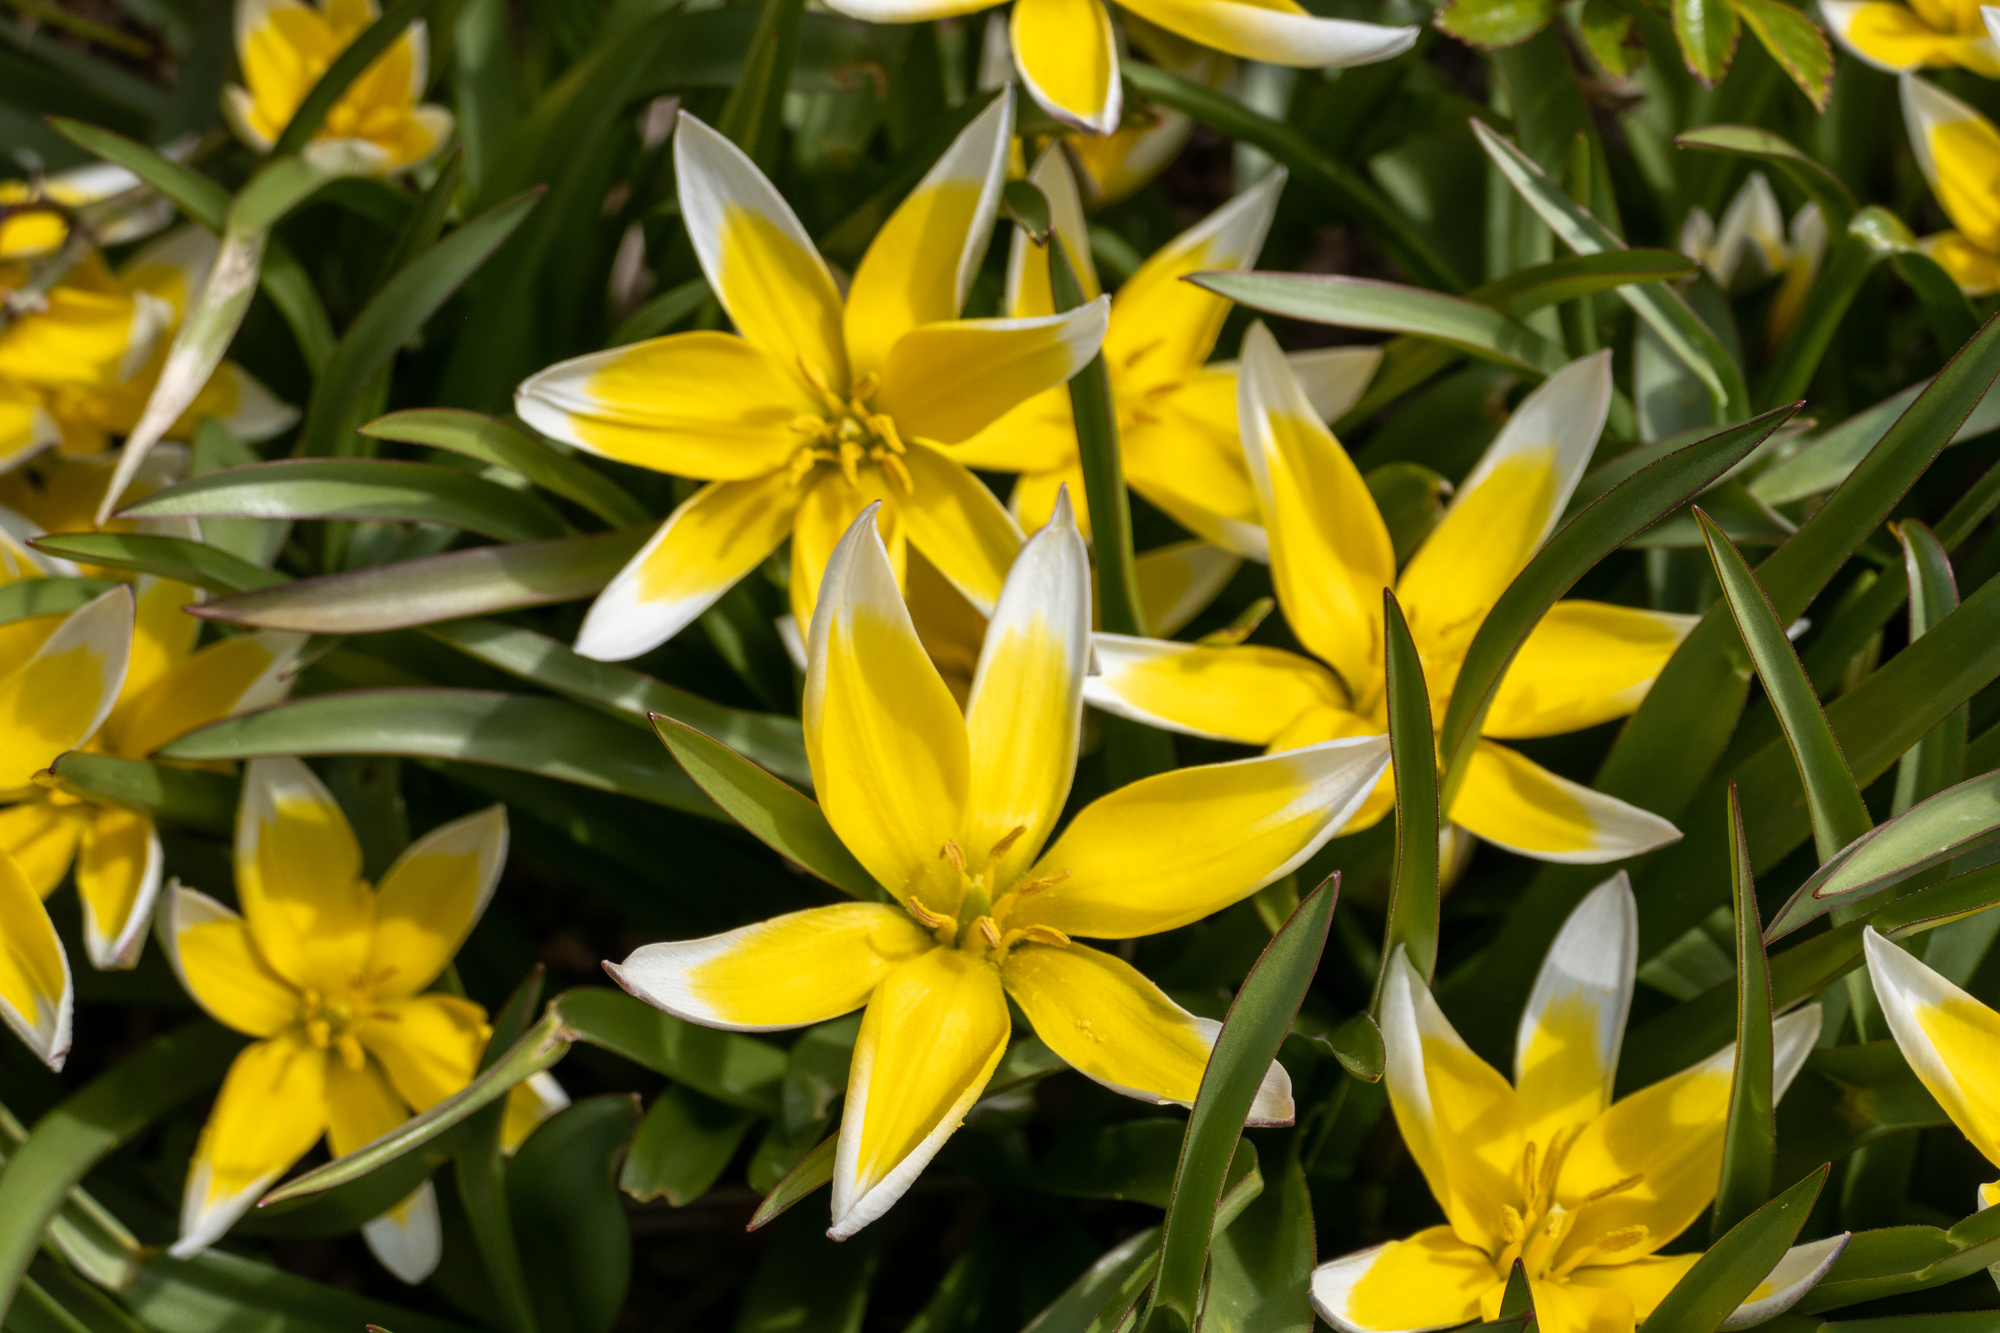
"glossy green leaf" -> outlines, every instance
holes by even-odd
[[[1924,383],[1913,385],[1810,439],[1794,453],[1764,470],[1749,483],[1752,493],[1768,504],[1785,504],[1830,490],[1844,481],[1923,391]],[[1986,433],[2000,425],[2000,395],[1988,393],[1968,417],[1951,432],[1947,443],[1955,444]],[[1941,536],[1948,525],[1939,523]]]
[[[242,759],[265,755],[387,754],[491,764],[636,797],[706,817],[720,817],[712,802],[659,755],[658,747],[639,731],[596,710],[560,700],[475,690],[391,688],[316,695],[220,721],[185,735],[159,752],[167,759]]]
[[[1742,20],[1817,111],[1825,111],[1831,95],[1834,71],[1832,51],[1825,34],[1804,12],[1779,0],[1729,0]]]
[[[618,1161],[639,1117],[635,1095],[613,1094],[580,1100],[544,1122],[522,1143],[506,1173],[507,1205],[519,1236],[530,1239],[521,1256],[539,1327],[547,1333],[609,1333],[623,1305],[631,1274],[632,1240],[624,1206],[614,1182]]]
[[[1785,632],[1784,625],[1750,569],[1730,541],[1697,509],[1713,564],[1741,636],[1780,721],[1804,784],[1821,864],[1871,829],[1873,822],[1812,686]]]
[[[85,1175],[107,1155],[148,1128],[165,1112],[219,1083],[245,1038],[202,1020],[155,1038],[60,1103],[36,1123],[26,1142],[10,1153],[0,1178],[0,1312],[7,1307],[47,1227]]]
[[[1590,54],[1604,70],[1615,78],[1629,78],[1639,69],[1644,47],[1633,15],[1611,0],[1586,0],[1580,12],[1578,27]]]
[[[49,118],[52,129],[103,160],[130,170],[194,221],[219,234],[226,224],[230,196],[226,190],[194,169],[167,158],[154,150],[101,126],[57,116]]]
[[[1332,275],[1255,272],[1213,272],[1194,275],[1192,281],[1233,301],[1268,313],[1341,327],[1362,328],[1426,338],[1537,377],[1552,373],[1568,360],[1562,348],[1505,313],[1466,297],[1376,280]]]
[[[362,435],[448,450],[507,468],[548,491],[570,500],[617,528],[653,523],[654,517],[619,486],[579,460],[559,450],[541,438],[493,417],[454,409],[430,408],[395,412],[358,427]]]
[[[397,0],[334,58],[299,104],[274,145],[271,152],[278,157],[303,152],[351,85],[415,23],[427,16],[436,0]]]
[[[1897,816],[1964,779],[1970,718],[1970,705],[1961,705],[1899,760],[1893,811]],[[1954,572],[1947,552],[1935,533],[1913,518],[1898,525],[1895,530],[1903,551],[1906,580],[1909,586],[1909,637],[1914,642],[1960,604]]]
[[[0,586],[0,624],[47,615],[65,615],[79,608],[118,585],[109,580],[64,576],[20,579]]]
[[[1634,249],[1562,256],[1503,276],[1468,293],[1468,298],[1518,317],[1548,306],[1632,284],[1675,279],[1692,275],[1698,268],[1694,261],[1674,251],[1657,249]]]
[[[1737,1224],[1711,1246],[1657,1306],[1647,1321],[1648,1333],[1713,1333],[1768,1275],[1799,1235],[1825,1182],[1829,1170],[1824,1165]]]
[[[1202,1333],[1310,1333],[1315,1324],[1308,1294],[1310,1274],[1316,1260],[1312,1210],[1305,1174],[1295,1159],[1272,1172],[1264,1190],[1212,1244],[1209,1281],[1201,1316]]]
[[[1196,1327],[1212,1229],[1231,1160],[1256,1093],[1278,1051],[1316,971],[1332,919],[1338,888],[1337,875],[1309,895],[1264,951],[1238,991],[1211,1054],[1190,1117],[1161,1242],[1159,1274],[1140,1327],[1148,1333],[1191,1333]]]
[[[759,1205],[746,1228],[751,1231],[759,1230],[815,1191],[830,1184],[833,1175],[838,1139],[830,1136],[814,1148],[775,1185]]]
[[[664,1090],[645,1114],[620,1173],[620,1188],[639,1202],[662,1197],[675,1208],[689,1204],[706,1193],[726,1169],[755,1116],[678,1084]]]
[[[299,454],[323,457],[354,452],[347,446],[358,405],[367,402],[366,386],[424,326],[445,302],[506,242],[540,200],[540,193],[530,191],[469,220],[389,277],[345,332],[318,375],[301,430]],[[503,540],[520,540],[513,534],[494,533]],[[401,5],[422,4],[427,0],[401,0]]]
[[[243,626],[327,634],[360,634],[418,626],[595,596],[651,535],[642,528],[477,547],[292,581],[204,604],[198,615]]]
[[[541,1333],[522,1263],[519,1230],[515,1227],[506,1183],[508,1166],[503,1147],[507,1098],[489,1103],[468,1119],[456,1157],[454,1177],[488,1286],[509,1333]],[[499,1062],[529,1027],[541,1002],[545,974],[539,964],[517,987],[493,1018],[492,1031],[482,1052],[478,1072],[483,1073]]]
[[[887,894],[840,840],[816,803],[727,746],[686,723],[660,715],[653,722],[661,740],[697,786],[748,831],[789,860],[850,895],[865,901],[887,901]]]
[[[1712,85],[1721,79],[1730,66],[1740,28],[1740,21],[1734,5],[1728,0],[1673,0],[1671,11],[1674,32],[1687,68],[1704,84]]]
[[[1439,28],[1464,42],[1486,48],[1509,46],[1526,40],[1547,25],[1555,12],[1555,5],[1548,0],[1452,0],[1439,10],[1434,21]]]
[[[1677,147],[1745,156],[1776,168],[1819,205],[1831,234],[1841,234],[1857,206],[1850,191],[1834,172],[1778,134],[1752,125],[1712,124],[1681,132],[1674,140]]]
[[[1845,231],[1832,238],[1831,251],[1798,313],[1796,323],[1777,351],[1777,355],[1760,378],[1756,401],[1763,406],[1774,406],[1803,397],[1812,378],[1820,366],[1846,314],[1877,266],[1897,253],[1897,246],[1884,238],[1881,220],[1888,215],[1873,205],[1855,216]]]
[[[52,775],[65,789],[114,806],[139,812],[162,823],[227,836],[234,828],[239,782],[230,774],[163,765],[83,751],[71,751],[59,756],[51,766]]]
[[[765,1116],[777,1114],[779,1087],[787,1064],[785,1050],[757,1037],[699,1026],[671,1016],[621,991],[597,986],[566,991],[550,1004],[568,1036],[603,1048],[733,1106]]]
[[[150,1333],[212,1333],[224,1322],[266,1333],[349,1333],[372,1322],[393,1327],[396,1333],[471,1333],[469,1326],[391,1304],[378,1298],[326,1286],[232,1254],[211,1250],[184,1262],[159,1255],[148,1260],[121,1299]]]
[[[1917,296],[1932,331],[1933,342],[1941,354],[1953,352],[1975,333],[1980,321],[1963,290],[1935,259],[1918,248],[1910,248],[1895,258],[1895,267]]]
[[[717,129],[768,172],[774,164],[782,127],[781,114],[796,55],[805,0],[763,0],[756,28],[752,32],[742,65],[717,122]]]
[[[1440,887],[1439,846],[1440,811],[1431,704],[1420,657],[1394,592],[1383,590],[1388,718],[1395,789],[1396,858],[1382,949],[1383,967],[1375,982],[1378,1003],[1388,963],[1399,946],[1407,951],[1410,964],[1428,981],[1435,970],[1439,927]]]
[[[41,537],[31,543],[38,550],[81,563],[175,579],[216,593],[230,593],[271,586],[285,581],[285,576],[252,564],[221,549],[181,538],[133,533],[84,532]]]
[[[1718,1192],[1711,1223],[1711,1237],[1718,1239],[1770,1199],[1776,1143],[1771,985],[1754,880],[1736,792],[1732,784],[1729,803],[1729,844],[1737,970],[1737,1031],[1734,1068]]]
[[[1836,1160],[1892,1134],[1949,1123],[1944,1113],[1910,1068],[1891,1039],[1855,1045],[1825,1047],[1812,1053],[1778,1109],[1779,1141],[1782,1146],[1780,1173],[1804,1172],[1820,1162]],[[1855,1257],[1850,1250],[1837,1267]],[[1845,1302],[1832,1302],[1821,1308],[1830,1308]]]

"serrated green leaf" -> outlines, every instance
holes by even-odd
[[[1580,12],[1579,28],[1591,55],[1606,72],[1615,78],[1628,78],[1638,70],[1644,48],[1633,16],[1611,0],[1586,0]]]
[[[544,489],[571,500],[617,528],[653,523],[655,518],[619,486],[580,461],[561,452],[542,439],[502,421],[481,414],[445,408],[427,408],[390,413],[358,428],[361,435],[445,449],[508,468]]]
[[[1673,29],[1687,69],[1706,85],[1713,85],[1726,74],[1731,63],[1740,27],[1739,16],[1730,0],[1673,0],[1671,7]]]
[[[1780,0],[1730,0],[1741,19],[1818,112],[1825,110],[1831,95],[1833,78],[1833,55],[1825,34],[1808,16]]]

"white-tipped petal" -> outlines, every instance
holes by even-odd
[[[433,1184],[427,1179],[400,1203],[364,1224],[361,1231],[367,1246],[383,1267],[405,1284],[415,1286],[425,1281],[435,1270],[442,1257],[442,1232],[439,1208]]]
[[[1737,1330],[1763,1323],[1788,1311],[1822,1278],[1844,1251],[1852,1237],[1852,1233],[1844,1232],[1837,1235],[1791,1247],[1749,1297],[1718,1325],[1721,1330]]]
[[[1547,1141],[1534,1127],[1541,1122],[1574,1129],[1608,1106],[1635,981],[1638,940],[1637,905],[1626,873],[1621,871],[1592,891],[1573,909],[1546,955],[1518,1025],[1514,1073],[1531,1139]]]

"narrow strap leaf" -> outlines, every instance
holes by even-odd
[[[1754,881],[1735,784],[1729,790],[1729,843],[1737,965],[1737,1036],[1728,1119],[1724,1138],[1721,1174],[1710,1234],[1717,1239],[1769,1199],[1775,1158],[1774,1070],[1771,986]]]
[[[1406,950],[1411,964],[1428,981],[1435,970],[1440,899],[1439,846],[1440,816],[1431,707],[1420,658],[1394,592],[1384,589],[1387,705],[1396,801],[1395,866],[1382,952],[1383,970],[1375,982],[1378,1003],[1388,964],[1399,945]]]

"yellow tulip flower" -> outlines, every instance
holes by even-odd
[[[1052,521],[1026,544],[1009,575],[987,632],[968,706],[961,712],[919,644],[870,511],[858,518],[832,554],[812,631],[802,719],[814,782],[830,826],[893,900],[812,908],[704,939],[647,945],[608,971],[633,994],[691,1022],[738,1031],[770,1031],[822,1022],[864,1007],[836,1153],[830,1236],[846,1238],[885,1212],[931,1160],[981,1093],[1010,1039],[1009,996],[1056,1054],[1096,1082],[1150,1103],[1192,1103],[1219,1025],[1184,1012],[1131,965],[1076,938],[1127,939],[1190,924],[1296,868],[1332,834],[1378,780],[1387,760],[1386,738],[1351,739],[1231,764],[1179,769],[1128,785],[1088,805],[1044,851],[1072,781],[1090,651],[1089,561],[1063,497]],[[1274,1063],[1252,1110],[1252,1123],[1290,1123],[1290,1081]]]
[[[1245,267],[1256,260],[1286,178],[1281,168],[1157,251],[1115,294],[1102,350],[1118,416],[1122,465],[1130,487],[1208,542],[1259,561],[1269,558],[1255,491],[1238,439],[1235,367],[1207,363],[1232,303],[1183,280],[1191,272]],[[1010,498],[1010,511],[1026,531],[1047,521],[1059,486],[1083,494],[1075,426],[1067,390],[1058,387],[1025,402],[951,454],[971,467],[1021,473]],[[1336,417],[1359,398],[1382,358],[1380,348],[1358,347],[1309,352],[1289,358],[1321,416]],[[1102,290],[1092,260],[1076,181],[1061,150],[1043,153],[1029,177],[1048,198],[1055,226],[1088,297]],[[1047,254],[1016,227],[1009,259],[1007,301],[1010,314],[1032,317],[1052,310]]]
[[[938,446],[962,443],[1025,399],[1066,381],[1098,351],[1108,314],[1102,299],[1059,317],[970,320],[956,318],[989,242],[1011,143],[1012,101],[1004,94],[966,129],[881,230],[854,274],[845,299],[788,205],[743,152],[684,112],[673,143],[683,216],[708,280],[739,331],[677,334],[562,362],[527,379],[516,393],[518,415],[545,434],[615,460],[707,481],[597,597],[575,645],[582,655],[611,661],[635,656],[670,638],[790,536],[790,599],[798,626],[808,626],[828,553],[859,512],[875,503],[900,581],[909,542],[982,612],[989,612],[1022,538],[985,485]]]
[[[0,850],[0,1018],[50,1067],[60,1072],[70,1046],[73,1003],[71,976],[64,947],[40,900],[17,865]]]
[[[266,632],[223,639],[197,651],[195,646],[202,623],[184,610],[198,600],[197,589],[172,580],[141,579],[128,668],[113,706],[91,738],[70,748],[139,760],[191,730],[227,716],[278,702],[289,690],[288,670],[304,635]],[[141,951],[161,884],[162,851],[154,823],[145,813],[89,802],[62,789],[38,788],[13,805],[0,796],[0,849],[11,854],[40,896],[48,897],[75,863],[86,945],[92,963],[100,969],[132,967]]]
[[[138,195],[143,183],[127,169],[107,163],[94,163],[30,182],[17,180],[0,181],[0,207],[12,209],[0,222],[0,260],[18,260],[46,254],[59,248],[69,235],[69,219],[75,212],[128,195],[133,196],[130,206],[118,205],[115,216],[101,221],[94,238],[99,245],[117,245],[138,239],[168,224],[173,218],[173,204],[155,195]],[[48,209],[21,207],[39,202],[56,206]]]
[[[1300,387],[1268,331],[1255,324],[1245,339],[1239,384],[1243,442],[1270,540],[1275,595],[1299,641],[1319,660],[1265,646],[1210,647],[1105,634],[1096,637],[1100,673],[1085,686],[1092,705],[1161,727],[1276,749],[1382,731],[1387,717],[1382,592],[1395,587],[1423,664],[1435,721],[1442,719],[1465,653],[1489,609],[1554,528],[1590,457],[1609,408],[1611,384],[1608,352],[1572,362],[1527,397],[1460,487],[1448,513],[1399,573],[1386,526],[1358,471]],[[1487,739],[1542,737],[1591,726],[1630,713],[1696,618],[1571,599],[1558,603],[1524,643],[1484,723]],[[1513,749],[1481,739],[1448,816],[1468,833],[1524,855],[1551,861],[1594,863],[1629,858],[1680,837],[1671,824],[1653,814],[1552,774]],[[1393,807],[1393,786],[1387,777],[1352,826],[1367,827]]]
[[[1949,272],[1968,296],[1984,296],[2000,289],[2000,130],[1971,106],[1915,76],[1906,74],[1900,79],[1902,108],[1913,152],[1933,194],[1955,229],[1921,239],[1921,248]]]
[[[1890,73],[1905,73],[1923,67],[1961,67],[1988,78],[2000,77],[2000,51],[1983,19],[1980,0],[1911,0],[1907,5],[1893,0],[1820,0],[1819,7],[1831,33],[1848,51],[1863,62]]]
[[[1390,1104],[1402,1137],[1448,1220],[1412,1236],[1322,1264],[1310,1279],[1314,1306],[1341,1333],[1412,1333],[1496,1317],[1513,1264],[1523,1263],[1542,1333],[1631,1333],[1701,1256],[1656,1254],[1707,1210],[1718,1191],[1735,1047],[1614,1102],[1610,1096],[1634,986],[1637,949],[1637,904],[1622,872],[1584,898],[1550,948],[1519,1024],[1512,1084],[1464,1044],[1399,946],[1384,987],[1380,1012]],[[1845,1235],[1794,1247],[1721,1327],[1745,1327],[1785,1312],[1824,1273],[1846,1244]],[[1811,1004],[1774,1023],[1774,1097],[1782,1095],[1816,1042],[1821,1011]]]
[[[1869,926],[1863,935],[1864,953],[1875,992],[1891,1032],[1909,1065],[1959,1130],[1990,1163],[2000,1166],[2000,1107],[1992,1093],[1992,1074],[2000,1031],[2000,1015]],[[1977,1186],[1975,1206],[1982,1210],[2000,1202],[2000,1180]]]
[[[1121,8],[1190,42],[1242,58],[1301,68],[1347,67],[1389,60],[1412,47],[1420,29],[1316,17],[1293,0],[1121,0]],[[1108,7],[1099,0],[1015,0],[1007,23],[1015,64],[1028,91],[1051,116],[1078,128],[1107,135],[1119,126],[1123,112],[1119,44]],[[834,10],[872,22],[895,23],[921,22],[991,9],[999,0],[828,0]]]
[[[237,1056],[222,1084],[190,1165],[175,1256],[197,1254],[225,1233],[267,1187],[324,1137],[335,1156],[351,1152],[454,1093],[471,1079],[489,1033],[484,1009],[468,1000],[426,990],[450,961],[489,901],[506,856],[505,808],[497,806],[445,825],[412,843],[373,888],[363,880],[360,848],[340,807],[303,762],[279,757],[246,764],[235,842],[236,886],[241,915],[202,893],[173,885],[161,925],[162,944],[188,993],[216,1020],[256,1039]],[[424,1190],[370,1225],[367,1238],[392,1271],[407,1275],[435,1262],[435,1204]]]
[[[258,151],[269,152],[315,84],[337,57],[381,15],[375,0],[324,0],[318,9],[296,0],[236,0],[235,43],[245,83],[224,88],[223,111],[239,138]],[[315,132],[310,152],[334,149],[356,154],[377,175],[403,170],[430,158],[452,136],[453,116],[444,107],[419,101],[428,83],[428,29],[419,20],[352,82]]]

